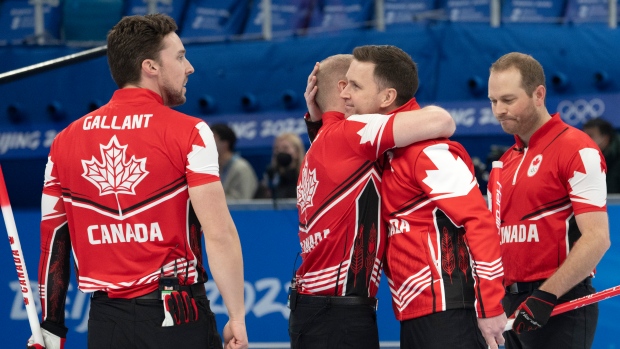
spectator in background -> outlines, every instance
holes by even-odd
[[[305,149],[301,139],[296,133],[281,133],[274,141],[272,159],[263,177],[261,184],[255,198],[296,198],[297,194],[297,182],[301,165],[305,154]]]
[[[620,193],[620,135],[617,135],[611,123],[601,118],[596,118],[590,120],[583,125],[583,131],[591,137],[594,142],[598,145],[605,158],[607,166],[607,173],[606,180],[608,193]]]
[[[258,180],[254,170],[248,161],[235,152],[235,147],[237,138],[233,130],[225,124],[215,124],[210,127],[213,132],[218,153],[218,160],[220,171],[220,177],[225,193],[227,199],[252,199],[258,187]]]

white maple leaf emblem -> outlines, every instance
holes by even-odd
[[[84,172],[82,176],[98,188],[101,196],[109,194],[126,194],[135,195],[135,188],[149,173],[145,168],[146,162],[146,158],[136,159],[134,154],[129,161],[125,161],[127,145],[121,146],[114,135],[106,146],[100,145],[102,162],[100,162],[93,156],[91,160],[82,160]]]
[[[302,170],[302,179],[297,188],[297,203],[303,212],[310,207],[314,205],[312,201],[317,189],[319,182],[316,178],[316,169],[310,170],[306,161]]]
[[[372,146],[377,138],[380,132],[382,132],[385,126],[389,120],[390,115],[372,114],[364,114],[362,115],[353,115],[348,118],[347,121],[355,121],[360,122],[366,124],[357,133],[360,137],[360,144],[363,144],[369,142]]]
[[[449,150],[449,146],[445,143],[430,146],[424,149],[424,152],[437,168],[437,170],[426,170],[427,177],[422,181],[431,188],[430,194],[444,194],[447,196],[453,197],[466,195],[477,183],[475,178],[470,170],[460,157],[455,157]]]
[[[606,203],[606,174],[601,168],[601,158],[597,149],[590,148],[585,148],[578,151],[585,169],[585,174],[575,170],[573,177],[568,180],[572,190],[570,194],[574,197],[570,197],[572,201],[581,202],[597,206],[602,208]]]

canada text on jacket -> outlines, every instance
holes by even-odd
[[[537,228],[536,224],[531,224],[527,225],[523,224],[519,224],[513,225],[502,226],[501,229],[502,244],[506,243],[525,242],[539,242],[539,237]]]
[[[134,224],[126,223],[124,226],[123,223],[106,225],[92,225],[87,228],[87,231],[90,244],[94,245],[101,244],[126,243],[134,241],[139,243],[156,241],[163,241],[162,233],[158,222],[152,222],[148,228],[147,224],[140,223]]]

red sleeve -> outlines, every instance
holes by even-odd
[[[192,187],[219,181],[219,174],[218,155],[212,131],[205,122],[199,122],[196,126],[191,135],[189,146],[187,150],[186,176],[189,187]]]
[[[389,115],[375,114],[366,114],[364,115],[354,115],[349,117],[344,124],[345,131],[344,133],[350,146],[358,153],[366,159],[373,161],[379,159],[385,151],[395,147],[393,127],[394,123],[394,114]]]
[[[40,226],[41,244],[41,250],[38,279],[42,310],[42,319],[64,327],[65,317],[65,303],[70,277],[70,258],[71,244],[68,224],[62,197],[62,192],[55,165],[50,154],[46,168],[44,186],[42,198],[42,218]],[[55,148],[52,144],[52,153]]]
[[[566,190],[570,197],[575,215],[588,212],[599,211],[606,211],[606,200],[607,196],[606,177],[606,173],[607,169],[604,157],[596,146],[594,144],[577,147],[573,151],[567,152],[568,160],[559,162],[567,164],[561,171],[561,175],[563,179]]]
[[[471,258],[472,273],[476,282],[475,292],[477,300],[475,304],[478,316],[483,318],[497,316],[503,313],[501,302],[505,292],[503,282],[503,266],[501,261],[500,240],[493,217],[486,204],[477,184],[471,159],[462,146],[458,143],[451,142],[447,143],[435,143],[424,148],[414,166],[415,177],[417,182],[426,194],[449,218],[458,227],[465,227],[465,241],[468,247]]]

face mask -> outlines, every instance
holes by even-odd
[[[287,153],[277,153],[276,156],[276,161],[277,167],[287,168],[292,162],[292,160],[293,160],[291,155]]]

